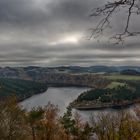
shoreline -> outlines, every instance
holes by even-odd
[[[95,105],[97,104],[93,105],[88,104],[90,105],[85,105],[81,104],[83,105],[78,105],[71,103],[70,102],[70,107],[74,108],[72,109],[82,110],[86,110],[84,111],[89,110],[101,110],[110,108],[113,109],[122,109],[130,107],[130,106],[135,104],[137,102],[133,101],[135,102],[130,101],[130,102],[119,104],[113,104],[109,103],[97,105]]]
[[[83,86],[79,86],[81,85],[77,86],[71,85],[68,86],[64,85],[66,86],[54,85],[50,85],[48,86],[47,84],[47,88],[45,90],[38,93],[35,93],[31,95],[27,96],[22,99],[18,99],[18,102],[21,102],[36,95],[42,94],[48,90],[48,88],[54,87],[58,88],[65,87],[70,87],[83,88],[90,88],[92,87]]]
[[[28,96],[21,98],[23,99],[18,99],[18,102],[22,102],[23,101],[36,95],[42,94],[43,93],[47,91],[48,90],[48,86],[46,89],[37,93],[31,94],[33,95],[28,95]],[[18,97],[17,96],[17,98],[18,98]]]

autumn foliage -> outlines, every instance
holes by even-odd
[[[129,112],[121,111],[112,115],[113,114],[98,114],[98,116],[92,116],[89,122],[83,122],[79,114],[77,113],[73,114],[71,109],[69,106],[63,116],[59,116],[59,109],[55,106],[49,102],[44,108],[38,107],[40,108],[34,108],[30,111],[27,111],[21,108],[17,103],[16,98],[12,97],[0,102],[0,140],[140,140],[140,112],[139,108],[135,108],[136,116],[130,114]]]

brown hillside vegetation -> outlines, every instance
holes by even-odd
[[[67,110],[61,118],[58,114],[59,109],[55,106],[49,103],[43,108],[34,108],[28,112],[19,107],[16,101],[16,97],[11,97],[4,101],[0,101],[0,140],[140,140],[140,111],[137,107],[135,110],[137,117],[131,116],[129,113],[121,111],[113,115],[109,114],[101,114],[97,117],[92,116],[90,123],[86,122],[82,122],[79,114],[72,115],[71,108],[67,108]]]

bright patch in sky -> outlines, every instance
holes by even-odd
[[[49,42],[49,45],[53,45],[66,44],[78,44],[80,39],[80,37],[78,36],[67,36],[65,37],[64,37],[52,42]]]
[[[63,39],[62,42],[67,43],[75,43],[73,44],[78,43],[79,39],[75,37],[67,37]]]

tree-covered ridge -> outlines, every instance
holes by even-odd
[[[88,107],[91,108],[96,108],[108,107],[123,106],[132,104],[136,102],[139,102],[140,98],[140,85],[139,87],[140,82],[136,81],[128,81],[130,82],[124,81],[126,82],[113,82],[105,88],[100,88],[92,89],[83,93],[72,103],[71,104],[72,106],[81,109],[79,108],[84,108],[84,107],[88,109]]]
[[[8,96],[12,95],[16,95],[18,99],[18,100],[22,100],[31,96],[38,93],[45,92],[43,91],[47,90],[47,85],[43,83],[40,83],[26,80],[14,79],[4,78],[0,78],[0,99],[2,99]]]
[[[134,96],[140,96],[140,95],[135,94],[135,91],[132,89],[125,86],[119,86],[116,88],[110,88],[100,89],[96,89],[85,92],[81,95],[78,98],[79,101],[86,100],[97,100],[103,102],[112,102],[126,100],[131,100],[137,97]]]

